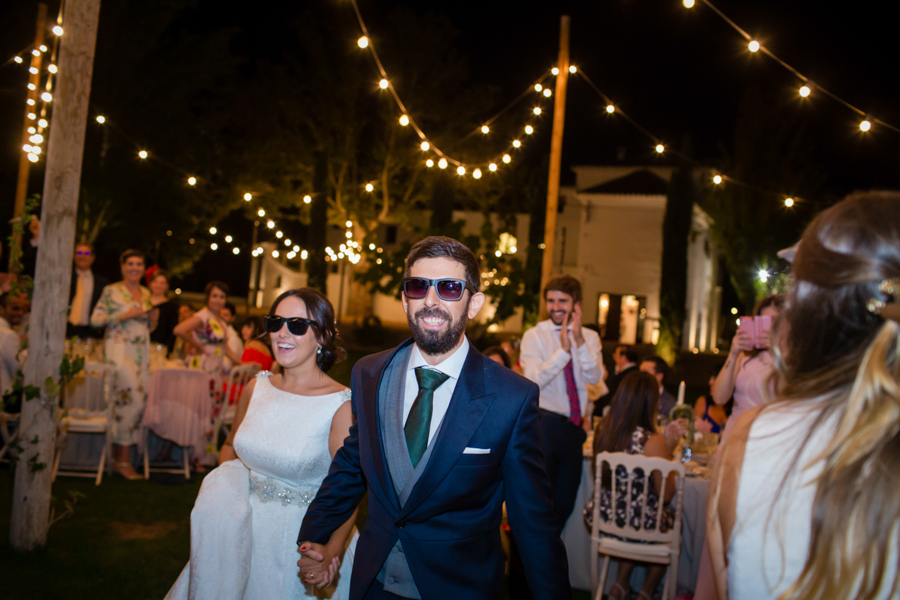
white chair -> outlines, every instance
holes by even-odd
[[[59,433],[62,443],[58,443],[51,476],[53,481],[59,475],[90,477],[95,476],[95,486],[101,483],[104,467],[111,474],[112,459],[111,448],[113,439],[111,426],[114,416],[114,408],[110,398],[115,372],[115,366],[97,363],[86,363],[83,370],[63,390],[63,408],[65,414],[58,423]],[[60,470],[60,460],[70,433],[104,435],[105,442],[96,473],[72,470]]]
[[[230,433],[230,428],[234,421],[237,406],[241,392],[260,371],[262,367],[257,363],[251,362],[234,366],[226,380],[225,394],[220,412],[216,422],[215,430],[218,438],[218,432],[224,430],[226,435]]]
[[[593,521],[591,536],[591,592],[595,600],[600,600],[604,591],[609,564],[611,557],[650,563],[669,565],[663,585],[662,600],[674,599],[676,592],[679,554],[681,545],[681,527],[685,468],[680,462],[623,453],[602,452],[597,455],[596,462]],[[648,492],[653,484],[653,472],[659,472],[664,483],[672,472],[676,474],[676,490],[674,498],[675,520],[673,527],[665,533],[659,531],[664,506],[662,490],[656,518],[656,528],[652,530],[644,529]],[[625,499],[626,507],[626,518],[623,528],[616,525],[615,508],[621,497],[616,494],[615,475],[618,466],[623,466],[629,475]],[[638,501],[641,509],[640,527],[636,529],[630,525],[634,508],[631,501],[634,470],[639,468],[643,470],[646,483]],[[600,515],[600,498],[604,463],[609,467],[612,512],[609,521],[603,521]],[[598,570],[601,559],[603,563],[598,585]]]

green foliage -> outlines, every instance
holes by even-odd
[[[10,252],[9,271],[16,276],[10,279],[10,294],[15,295],[26,292],[30,299],[33,289],[33,281],[31,276],[21,274],[23,266],[22,262],[23,252],[21,244],[24,237],[24,233],[35,216],[35,211],[39,208],[41,194],[34,194],[26,199],[23,211],[12,222],[11,234],[8,238]]]

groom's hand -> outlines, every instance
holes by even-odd
[[[302,557],[297,562],[302,580],[306,583],[314,584],[320,588],[328,586],[336,577],[340,564],[340,559],[335,556],[331,556],[326,546],[309,542],[303,542],[298,549]]]

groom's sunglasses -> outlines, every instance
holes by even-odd
[[[286,319],[283,317],[269,315],[265,317],[265,324],[267,332],[271,334],[278,333],[283,327],[286,321],[290,333],[297,336],[301,336],[307,333],[310,325],[318,326],[316,322],[305,318],[295,317]]]
[[[408,299],[416,300],[425,299],[432,284],[435,288],[438,296],[441,300],[448,301],[457,301],[461,299],[465,290],[467,289],[474,294],[477,290],[465,281],[456,279],[431,279],[415,277],[406,277],[402,281],[403,290]]]

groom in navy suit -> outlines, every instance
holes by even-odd
[[[465,338],[466,320],[475,317],[486,299],[479,291],[480,271],[473,253],[458,241],[444,237],[429,237],[416,244],[407,257],[402,302],[414,337],[396,348],[363,358],[354,367],[352,377],[352,405],[355,421],[303,521],[298,540],[304,558],[298,562],[302,574],[334,531],[347,521],[368,490],[368,518],[359,536],[351,577],[350,600],[452,598],[494,600],[500,597],[505,567],[499,532],[504,500],[533,594],[538,599],[571,599],[566,553],[559,536],[541,450],[537,386],[480,354]]]

